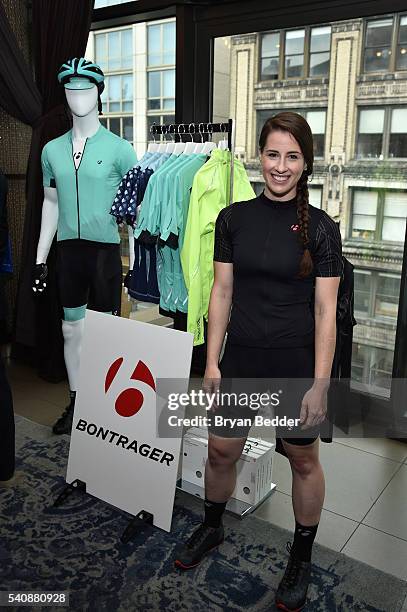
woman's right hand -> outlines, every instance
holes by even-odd
[[[205,372],[202,387],[205,393],[211,395],[216,394],[220,387],[221,379],[221,374],[220,370],[218,366],[207,366]],[[216,406],[216,402],[212,402],[212,411]]]

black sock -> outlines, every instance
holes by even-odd
[[[292,554],[297,558],[302,561],[311,561],[312,548],[313,544],[318,528],[318,524],[311,526],[304,526],[296,522],[294,537],[294,542],[292,548]]]
[[[69,390],[70,402],[70,406],[73,407],[74,407],[76,398],[76,391]]]
[[[224,512],[227,502],[212,502],[205,498],[204,509],[205,511],[204,524],[216,528],[220,526],[222,520],[222,516]]]

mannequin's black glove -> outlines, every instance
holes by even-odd
[[[39,264],[36,264],[34,270],[33,278],[32,289],[35,294],[42,294],[45,290],[47,286],[47,282],[48,270],[47,265],[43,263]]]
[[[127,289],[129,289],[132,273],[134,271],[130,270],[129,269],[125,277],[123,282],[123,286]]]

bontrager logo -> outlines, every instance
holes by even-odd
[[[144,395],[139,389],[133,388],[128,388],[121,392],[116,399],[115,404],[115,409],[118,414],[123,417],[131,417],[138,413],[142,407],[144,402]],[[136,380],[144,383],[156,392],[155,381],[151,371],[143,361],[139,360],[136,367],[131,375],[130,380]],[[124,357],[120,357],[111,364],[108,370],[105,380],[105,394],[107,394],[124,361]]]

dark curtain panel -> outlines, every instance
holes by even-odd
[[[36,84],[41,95],[42,107],[41,117],[33,123],[33,134],[27,173],[27,204],[24,228],[22,258],[16,319],[16,343],[21,355],[21,347],[36,347],[40,374],[43,378],[54,381],[61,380],[65,375],[61,326],[62,311],[58,301],[55,270],[55,247],[52,248],[47,262],[49,270],[49,283],[47,293],[36,301],[31,290],[31,283],[40,229],[43,197],[41,165],[40,161],[42,148],[50,140],[59,136],[68,130],[71,125],[69,114],[66,109],[64,92],[57,80],[57,71],[61,64],[69,58],[84,56],[90,27],[94,0],[36,0],[33,4],[33,50]]]
[[[41,111],[42,105],[40,92],[35,84],[30,70],[19,47],[9,23],[2,4],[0,2],[0,106],[9,114],[26,124],[32,125],[41,115]]]

